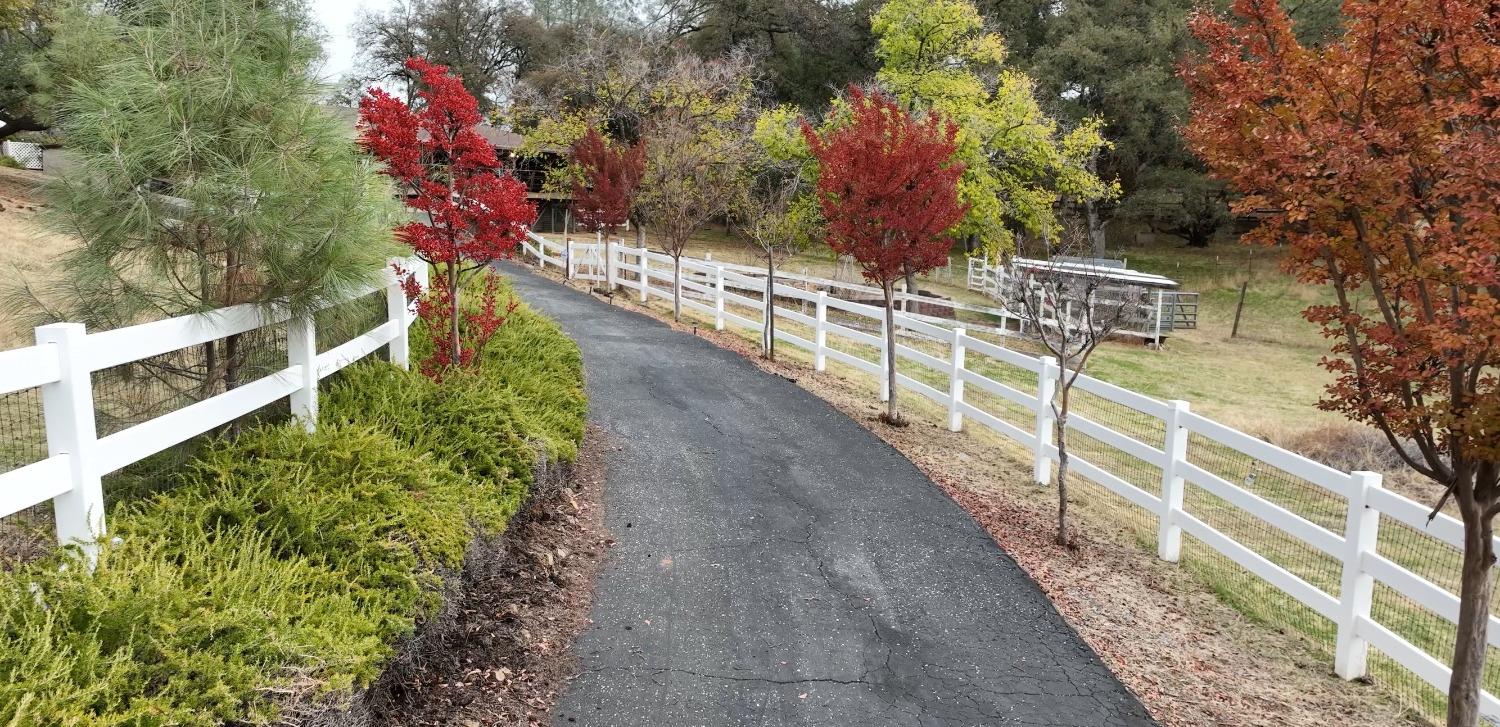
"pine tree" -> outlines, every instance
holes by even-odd
[[[307,19],[291,5],[244,0],[140,0],[121,12],[118,25],[59,28],[59,33],[113,31],[93,41],[118,48],[105,65],[61,93],[60,119],[76,166],[50,189],[54,226],[83,243],[61,262],[65,274],[42,300],[53,302],[47,317],[85,322],[91,329],[104,329],[246,303],[281,306],[300,316],[346,297],[352,290],[379,279],[386,257],[397,250],[389,227],[396,209],[389,189],[342,125],[315,105],[324,92],[310,73],[321,52]],[[190,366],[202,397],[238,384],[239,337],[204,344],[203,358]]]

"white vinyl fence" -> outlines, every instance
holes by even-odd
[[[1328,635],[1337,674],[1349,680],[1367,675],[1370,646],[1383,657],[1394,679],[1415,677],[1445,694],[1450,673],[1452,626],[1458,615],[1456,555],[1462,548],[1462,523],[1443,513],[1429,521],[1430,507],[1384,488],[1378,473],[1339,471],[1192,412],[1186,401],[1160,401],[1081,374],[1068,421],[1071,471],[1119,499],[1154,531],[1158,557],[1175,562],[1182,558],[1187,534],[1190,554],[1225,559],[1244,571],[1248,588],[1272,591],[1314,623],[1303,630]],[[1051,406],[1058,369],[1056,359],[1033,357],[976,337],[963,327],[951,328],[898,313],[895,320],[902,337],[895,353],[902,361],[898,385],[944,408],[949,429],[957,431],[971,421],[1029,450],[1036,482],[1049,485],[1056,457]],[[824,371],[830,359],[885,381],[883,362],[890,353],[880,332],[882,309],[778,282],[772,300],[778,339],[811,353],[814,370]],[[646,299],[673,299],[673,259],[663,254],[616,244],[612,261],[603,261],[602,245],[574,243],[561,244],[533,234],[524,251],[540,266],[563,266],[568,277],[609,281]],[[720,264],[683,257],[682,306],[711,318],[719,330],[730,325],[763,332],[765,317],[764,280]],[[1500,718],[1500,702],[1486,690],[1481,709],[1488,719]],[[1500,647],[1500,622],[1492,616],[1488,644]]]
[[[35,346],[0,352],[0,396],[39,388],[45,422],[48,457],[0,474],[0,517],[52,500],[59,543],[79,543],[90,554],[105,531],[105,504],[101,477],[284,398],[290,398],[291,412],[311,431],[317,418],[317,381],[387,345],[392,361],[405,368],[408,364],[408,327],[415,318],[393,269],[386,269],[384,282],[348,296],[348,301],[385,290],[387,319],[377,327],[319,354],[312,317],[293,318],[249,304],[89,334],[80,323],[60,323],[37,328]],[[288,359],[283,370],[104,437],[97,436],[92,373],[228,337],[278,325],[286,325]],[[427,267],[418,261],[402,259],[392,262],[423,275]]]

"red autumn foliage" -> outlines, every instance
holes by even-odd
[[[965,166],[952,160],[958,127],[935,116],[917,120],[892,99],[878,92],[868,95],[855,86],[849,86],[850,119],[820,134],[804,121],[801,130],[819,164],[817,194],[825,224],[825,240],[837,254],[852,256],[861,265],[864,278],[880,285],[885,295],[887,350],[894,351],[893,293],[895,280],[946,264],[953,240],[948,232],[968,210],[958,199],[957,184]],[[894,424],[900,421],[896,405],[895,356],[887,356],[888,418]]]
[[[1303,281],[1333,286],[1337,303],[1309,307],[1304,314],[1334,342],[1322,365],[1336,376],[1319,406],[1377,427],[1409,466],[1442,485],[1456,504],[1466,529],[1459,630],[1449,697],[1449,724],[1473,725],[1476,721],[1492,580],[1492,522],[1500,506],[1500,253],[1500,138],[1494,125],[1500,113],[1500,53],[1494,4],[1479,0],[1349,0],[1345,36],[1318,48],[1299,44],[1287,15],[1276,0],[1236,0],[1234,21],[1199,12],[1190,25],[1207,50],[1182,68],[1193,99],[1186,137],[1210,169],[1242,194],[1237,211],[1275,211],[1247,237],[1254,242],[1287,245],[1286,268]]]
[[[414,57],[405,64],[421,78],[420,106],[413,108],[377,87],[359,102],[359,142],[385,165],[384,173],[396,181],[408,207],[422,216],[398,227],[397,235],[434,268],[434,281],[418,304],[418,314],[433,334],[434,352],[421,366],[424,372],[435,376],[448,367],[471,365],[506,316],[496,313],[497,282],[490,267],[496,261],[511,256],[536,218],[536,207],[526,198],[526,186],[502,170],[493,148],[474,127],[483,120],[477,102],[447,68]],[[477,273],[487,275],[478,307],[463,304],[462,292]]]
[[[956,184],[965,167],[952,161],[957,127],[934,116],[918,121],[881,92],[868,95],[852,85],[849,90],[852,119],[820,135],[806,122],[801,130],[819,164],[818,196],[826,226],[826,242],[839,254],[852,256],[861,264],[864,278],[887,287],[910,272],[924,272],[947,263],[952,239],[948,232],[967,211],[956,196]]]
[[[416,315],[429,327],[434,349],[428,358],[420,364],[421,373],[441,382],[445,372],[456,364],[451,352],[453,339],[449,334],[449,327],[443,324],[453,321],[454,309],[452,288],[443,284],[442,278],[424,292],[416,276],[398,266],[396,270],[407,299],[416,302]],[[513,297],[506,302],[503,312],[499,310],[498,296],[499,276],[491,272],[485,275],[478,310],[468,307],[464,309],[461,324],[464,341],[458,352],[456,367],[465,368],[475,365],[478,356],[519,304]]]
[[[636,191],[643,174],[645,158],[644,141],[628,146],[612,143],[591,128],[572,148],[574,162],[582,169],[584,178],[575,182],[573,189],[573,204],[576,216],[585,227],[603,232],[606,237],[617,234],[618,229],[628,220]]]

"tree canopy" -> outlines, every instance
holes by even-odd
[[[886,368],[887,421],[895,426],[903,423],[897,404],[897,341],[893,314],[894,282],[945,264],[952,241],[949,233],[966,213],[959,186],[965,167],[957,157],[959,127],[932,112],[917,118],[893,99],[878,92],[868,95],[856,86],[848,89],[849,119],[820,132],[804,122],[800,130],[820,168],[815,196],[820,206],[826,243],[837,253],[853,257],[860,265],[864,279],[881,286],[885,302]]]
[[[474,127],[482,120],[477,99],[466,90],[461,79],[445,67],[415,57],[405,63],[421,82],[417,105],[408,104],[377,88],[360,101],[360,143],[384,164],[383,172],[401,186],[408,209],[421,216],[397,227],[397,234],[421,259],[436,268],[436,279],[417,308],[433,334],[434,355],[422,364],[424,372],[437,377],[448,367],[471,366],[505,317],[496,312],[495,298],[498,287],[491,264],[510,255],[536,217],[536,208],[527,198],[525,185],[502,171],[494,149]],[[480,306],[466,306],[462,299],[466,283],[478,274],[487,278]]]
[[[58,112],[76,165],[50,190],[55,206],[54,225],[84,242],[62,265],[71,273],[68,318],[108,327],[151,317],[197,312],[239,303],[276,301],[302,312],[343,297],[352,287],[373,280],[393,248],[389,231],[393,211],[389,190],[337,120],[315,106],[323,91],[310,72],[322,52],[305,19],[294,7],[241,0],[140,0],[108,24],[58,25],[56,45],[110,49],[109,55],[89,76],[63,88]]]
[[[1287,12],[1270,0],[1235,0],[1233,21],[1205,13],[1195,16],[1191,27],[1207,50],[1183,69],[1193,100],[1187,140],[1212,171],[1241,193],[1239,210],[1273,210],[1248,239],[1290,248],[1285,266],[1303,281],[1331,286],[1336,302],[1308,307],[1305,314],[1334,344],[1322,364],[1334,377],[1320,406],[1378,428],[1398,457],[1445,488],[1437,507],[1452,498],[1464,524],[1463,564],[1447,724],[1466,727],[1477,724],[1493,587],[1493,519],[1500,510],[1500,226],[1494,195],[1500,187],[1500,143],[1494,131],[1500,58],[1494,7],[1480,1],[1353,0],[1344,6],[1350,17],[1346,33],[1319,46],[1300,42]],[[1363,672],[1362,664],[1339,669],[1351,679]]]
[[[1100,118],[1088,118],[1068,130],[1045,112],[1034,91],[1035,83],[1026,73],[1006,65],[1005,40],[988,30],[976,7],[968,0],[890,0],[873,16],[872,27],[877,39],[876,55],[881,64],[875,79],[909,110],[932,111],[954,121],[957,127],[957,158],[965,167],[958,193],[969,210],[954,232],[977,239],[979,249],[994,256],[1014,248],[1014,228],[1045,237],[1057,230],[1056,205],[1063,198],[1079,201],[1107,198],[1116,194],[1116,186],[1091,171],[1093,157],[1106,147]]]

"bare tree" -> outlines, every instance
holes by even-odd
[[[763,330],[763,349],[768,359],[775,360],[775,318],[772,314],[777,267],[806,247],[810,241],[811,220],[816,214],[815,200],[805,194],[811,189],[804,179],[800,164],[766,162],[751,179],[736,212],[749,236],[749,242],[766,267],[764,300],[768,301]]]
[[[404,87],[407,104],[415,100],[415,77],[405,65],[407,58],[418,57],[446,66],[462,78],[466,89],[480,101],[482,111],[492,109],[511,86],[524,58],[525,50],[514,41],[523,34],[511,32],[516,25],[531,22],[521,7],[507,0],[399,0],[385,13],[363,13],[355,25],[355,36],[362,53],[368,82],[396,82]]]
[[[1067,431],[1072,389],[1097,347],[1115,333],[1141,320],[1148,310],[1146,290],[1138,286],[1123,285],[1109,278],[1109,269],[1084,263],[1066,265],[1012,269],[1004,287],[1004,302],[1011,313],[1021,318],[1042,347],[1058,361],[1054,397],[1046,403],[1052,410],[1057,454],[1058,524],[1057,541],[1060,546],[1069,544],[1067,511],[1069,460]],[[1075,225],[1066,225],[1056,240],[1051,253],[1055,256],[1089,259],[1093,246],[1087,230]]]
[[[729,214],[743,193],[741,189],[745,182],[741,169],[745,144],[743,138],[714,136],[705,139],[693,125],[676,119],[664,119],[654,124],[647,147],[647,163],[639,201],[657,230],[662,250],[674,259],[674,318],[681,319],[681,259],[693,234],[709,221]]]
[[[750,132],[755,114],[749,59],[736,53],[721,58],[705,60],[691,55],[680,56],[665,70],[652,95],[653,102],[643,136],[647,148],[645,170],[636,200],[637,209],[659,232],[663,251],[674,258],[674,317],[680,318],[680,282],[681,258],[692,235],[709,221],[729,215],[744,196],[747,180],[744,170],[755,148]]]

